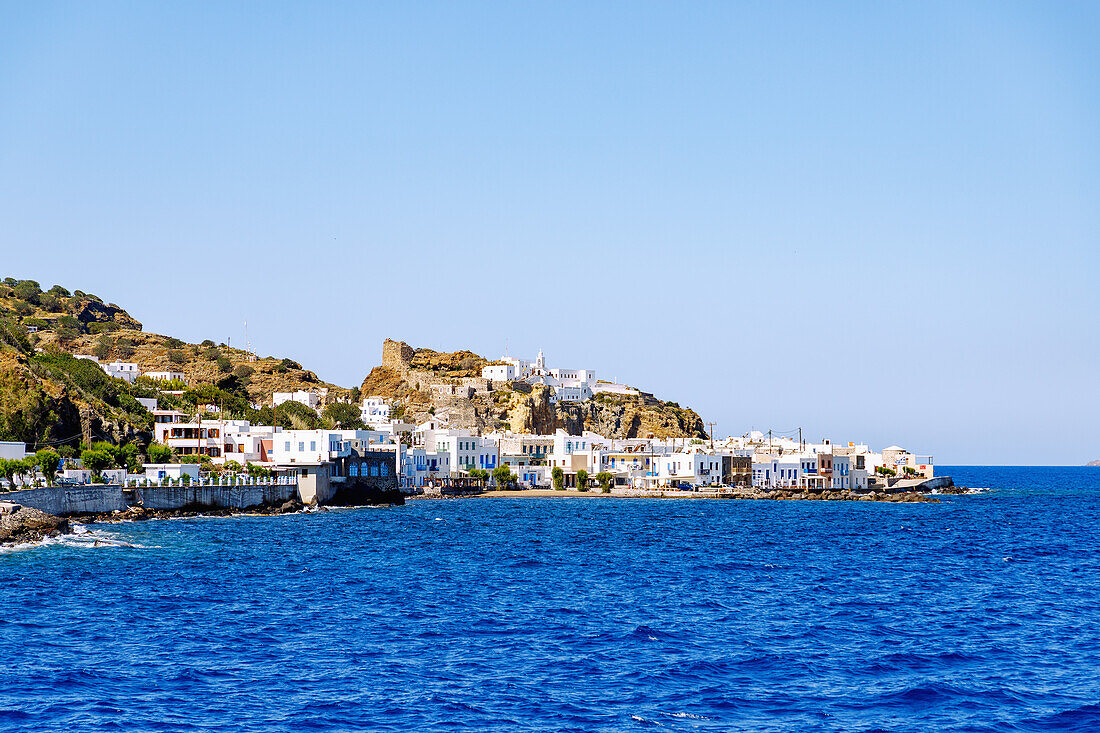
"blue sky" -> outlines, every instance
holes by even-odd
[[[722,434],[769,428],[932,452],[940,463],[1080,463],[1100,456],[1100,295],[1100,52],[1096,43],[1100,6],[1089,3],[199,3],[0,3],[0,241],[4,274],[87,290],[127,308],[151,330],[190,339],[243,340],[243,321],[258,352],[291,356],[331,381],[351,387],[378,362],[383,337],[442,350],[468,348],[488,356],[545,352],[553,365],[591,368],[694,408]]]

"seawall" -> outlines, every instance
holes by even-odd
[[[58,516],[76,514],[105,513],[124,510],[128,507],[121,485],[95,485],[62,486],[46,487],[9,492],[0,495],[4,501],[8,501]]]
[[[0,500],[36,509],[57,516],[88,514],[106,514],[139,505],[155,510],[172,510],[201,507],[213,508],[245,509],[263,505],[276,506],[289,500],[299,500],[298,485],[292,482],[273,483],[172,486],[151,485],[125,489],[121,485],[99,484],[34,488],[0,494]]]
[[[277,505],[292,499],[298,500],[298,487],[296,483],[277,483],[273,484],[163,486],[138,487],[134,491],[134,501],[148,509],[161,510],[173,510],[188,507],[202,507],[243,509],[266,505]]]

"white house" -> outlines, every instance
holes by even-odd
[[[427,452],[422,448],[410,448],[402,448],[400,460],[399,482],[401,486],[414,488],[424,486],[429,474]]]
[[[491,471],[499,465],[499,451],[497,442],[494,438],[475,436],[468,430],[431,430],[423,433],[423,443],[429,462],[432,457],[444,454],[448,455],[447,463],[453,471],[468,471],[472,469],[479,469]]]
[[[832,485],[831,488],[838,490],[846,490],[852,488],[851,483],[851,457],[847,455],[833,455]]]
[[[91,484],[94,471],[84,468],[65,468],[60,473],[60,478],[66,481],[82,484]],[[113,484],[121,484],[125,482],[127,475],[127,471],[124,467],[117,469],[106,469],[101,472],[101,477],[106,483]]]
[[[183,372],[173,371],[158,371],[154,372],[147,372],[142,376],[158,381],[185,381],[185,376]]]
[[[120,379],[132,383],[137,379],[140,374],[137,363],[117,361],[101,366],[110,377]]]
[[[754,454],[752,466],[753,486],[761,488],[792,488],[800,486],[802,482],[803,461],[804,455],[797,453],[792,453],[781,456],[777,456],[773,454]]]
[[[279,465],[300,464],[318,464],[350,455],[350,447],[345,444],[345,439],[342,431],[319,429],[314,430],[282,430],[274,435],[269,459]]]
[[[293,401],[301,403],[314,410],[319,411],[323,398],[328,392],[317,392],[301,390],[290,393],[277,392],[273,394],[273,406],[277,406],[286,402]]]
[[[26,456],[26,445],[21,442],[14,442],[4,441],[0,443],[0,459],[17,460],[23,460]]]
[[[722,457],[699,450],[662,456],[657,459],[658,469],[657,482],[662,485],[671,486],[682,483],[698,486],[703,485],[717,485],[721,483],[722,471]]]
[[[384,423],[388,423],[391,418],[392,409],[383,397],[372,396],[363,399],[361,405],[361,420],[368,425],[372,425]]]
[[[143,465],[146,480],[158,483],[166,479],[178,481],[183,475],[187,475],[191,481],[198,481],[200,468],[198,464],[176,463],[159,464],[149,463]]]
[[[517,376],[517,366],[513,363],[506,363],[504,364],[496,364],[483,367],[482,372],[482,377],[489,380],[502,382],[515,380]]]

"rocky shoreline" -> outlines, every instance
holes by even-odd
[[[71,533],[72,528],[68,519],[58,517],[36,509],[17,505],[5,504],[0,510],[0,546],[33,543]]]
[[[174,509],[152,509],[137,505],[118,512],[78,515],[73,516],[82,524],[105,523],[118,523],[132,521],[143,521],[157,519],[214,517],[220,517],[245,514],[252,515],[269,516],[302,512],[315,505],[305,505],[295,500],[289,500],[279,505],[262,505],[246,509],[223,507],[212,507],[199,505]]]
[[[120,511],[60,517],[32,508],[10,503],[0,503],[0,546],[35,543],[73,533],[72,524],[107,524],[158,519],[221,517],[244,514],[262,516],[271,516],[326,509],[315,505],[304,505],[295,499],[276,505],[263,505],[246,509],[194,506],[171,509],[152,509],[136,505]],[[585,498],[700,498],[763,501],[851,501],[897,503],[941,503],[936,496],[915,492],[886,493],[882,492],[857,493],[850,491],[818,491],[767,490],[754,488],[737,488],[718,494],[700,494],[687,492],[618,491],[608,494],[598,492],[525,490],[521,491],[483,491],[448,496],[444,498],[536,498],[540,497]],[[965,495],[975,492],[965,487],[951,486],[936,491],[943,495]]]
[[[40,543],[44,540],[73,533],[73,525],[109,524],[158,519],[221,517],[245,514],[249,515],[268,516],[323,510],[313,505],[305,505],[295,500],[290,500],[277,506],[271,505],[256,506],[247,509],[194,506],[168,510],[156,510],[137,505],[122,511],[73,515],[66,517],[59,517],[33,508],[10,504],[0,505],[0,546]]]

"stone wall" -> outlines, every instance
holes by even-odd
[[[93,485],[44,487],[0,494],[5,501],[9,501],[55,515],[62,515],[92,513],[103,513],[123,510],[128,508],[120,485]]]
[[[148,509],[171,510],[194,506],[199,507],[234,508],[242,509],[264,505],[277,505],[289,500],[298,498],[298,486],[293,483],[280,483],[278,484],[157,486],[140,487],[135,490],[136,499]]]

